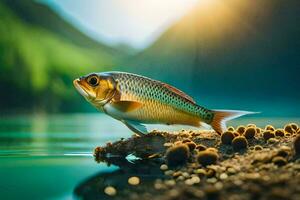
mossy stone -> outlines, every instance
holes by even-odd
[[[274,131],[275,131],[275,128],[271,125],[266,125],[265,130]]]
[[[247,129],[243,126],[238,126],[236,130],[241,136],[245,131]]]
[[[190,155],[190,151],[188,146],[185,144],[178,144],[180,145],[176,145],[169,148],[166,153],[166,161],[168,165],[168,166],[173,167],[180,166],[186,164]]]
[[[224,132],[221,136],[221,140],[222,144],[229,145],[230,145],[235,136],[233,132],[229,131]]]
[[[219,157],[217,153],[217,152],[210,150],[206,150],[199,152],[197,156],[197,159],[198,163],[204,166],[210,165],[212,164],[216,164],[217,161]]]
[[[286,132],[282,129],[277,129],[275,132],[275,136],[280,137],[284,137],[285,133]]]
[[[232,131],[233,132],[235,130],[234,127],[230,126],[227,128],[227,131]]]
[[[265,141],[269,140],[270,138],[274,138],[275,136],[274,132],[273,132],[269,130],[263,132],[263,137]]]
[[[252,127],[250,127],[246,129],[244,133],[244,135],[247,139],[251,139],[254,138],[254,137],[256,133],[256,128]]]
[[[295,123],[290,123],[290,125],[296,133],[297,129],[298,131],[298,125]]]
[[[290,124],[286,125],[284,128],[285,132],[292,134],[294,133],[294,130]]]
[[[239,137],[235,137],[232,141],[232,145],[234,150],[237,151],[238,151],[242,149],[246,149],[248,147],[248,143],[247,139],[243,136],[237,136]]]

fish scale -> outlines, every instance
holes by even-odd
[[[75,87],[81,95],[94,106],[114,118],[121,121],[132,131],[141,135],[148,133],[148,129],[143,125],[148,123],[169,124],[175,124],[190,125],[199,127],[202,122],[209,124],[216,132],[220,134],[226,130],[226,121],[246,114],[253,114],[253,112],[230,110],[210,110],[196,104],[193,99],[181,91],[169,85],[143,76],[121,72],[104,72],[100,73],[92,73],[74,80],[73,83]]]
[[[122,95],[120,100],[133,101],[140,101],[147,104],[146,109],[138,111],[135,113],[139,118],[144,120],[148,119],[150,122],[152,119],[159,120],[171,120],[171,123],[175,123],[178,121],[177,117],[185,118],[188,120],[192,120],[192,122],[186,122],[194,124],[196,120],[199,124],[199,116],[203,122],[209,123],[213,116],[212,112],[200,106],[199,106],[188,100],[171,91],[167,88],[160,82],[141,76],[131,74],[123,73],[117,73],[111,72],[110,75],[118,82]],[[188,115],[188,117],[183,117],[184,114]]]

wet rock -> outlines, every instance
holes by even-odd
[[[271,125],[266,125],[265,130],[271,131],[275,131],[275,128]]]
[[[141,182],[140,181],[139,177],[133,176],[134,177],[130,177],[128,180],[128,183],[131,185],[137,185]]]
[[[231,145],[231,143],[234,138],[235,137],[233,132],[229,131],[224,132],[221,136],[221,140],[222,144],[229,145]]]
[[[206,151],[202,151],[198,153],[197,158],[198,163],[204,166],[205,166],[213,164],[217,164],[216,163],[219,157],[217,153],[211,150],[204,150]]]
[[[111,186],[107,186],[109,187],[105,187],[104,192],[106,194],[110,196],[115,196],[117,194],[117,190],[113,187]]]
[[[235,137],[232,142],[233,149],[236,151],[238,151],[242,149],[246,149],[248,147],[248,143],[247,139],[243,136],[237,136],[239,137]]]
[[[269,140],[270,138],[274,138],[275,136],[274,132],[273,132],[269,130],[263,132],[263,137],[265,141]]]
[[[275,132],[275,136],[279,137],[283,137],[285,135],[285,131],[282,129],[277,129]]]
[[[228,131],[234,132],[235,131],[234,127],[230,126],[227,128],[227,132]]]
[[[241,136],[245,131],[246,130],[245,126],[238,126],[236,130]]]
[[[188,146],[185,144],[179,144],[181,145],[176,145],[172,147],[169,148],[166,153],[166,159],[168,166],[174,167],[184,165],[186,164],[190,155],[190,151]]]
[[[168,166],[165,164],[164,164],[160,166],[160,169],[164,171],[168,169]]]
[[[289,124],[287,124],[284,128],[285,132],[292,134],[294,133],[294,131],[293,127]]]
[[[246,129],[243,135],[248,139],[250,139],[254,138],[254,137],[256,133],[256,128],[254,127],[250,127]]]

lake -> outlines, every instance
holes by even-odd
[[[0,199],[74,199],[78,198],[74,193],[74,189],[83,182],[96,174],[115,171],[119,167],[113,166],[108,167],[105,163],[98,163],[94,161],[93,154],[93,149],[97,146],[103,145],[110,141],[115,141],[121,138],[129,138],[132,134],[123,124],[102,114],[70,114],[66,115],[34,115],[0,116]],[[263,128],[267,124],[271,124],[277,127],[280,127],[289,122],[295,122],[299,124],[300,118],[268,118],[244,117],[228,123],[234,126],[242,124],[254,123]],[[181,129],[182,127],[176,126],[171,129]],[[164,128],[164,126],[154,127],[159,129]]]

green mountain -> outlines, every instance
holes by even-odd
[[[200,1],[198,6],[171,27],[153,44],[135,57],[127,66],[132,66],[128,71],[136,72],[166,81],[188,92],[192,95],[198,97],[199,103],[212,107],[256,110],[281,115],[283,111],[291,115],[300,116],[299,105],[300,89],[299,81],[300,67],[300,28],[299,24],[300,18],[300,2],[296,0],[243,0],[213,0],[211,1]]]
[[[73,88],[72,81],[74,78],[93,71],[110,70],[112,66],[116,65],[126,54],[118,50],[95,41],[82,33],[58,16],[55,12],[45,5],[29,0],[0,0],[0,7],[0,82],[1,100],[0,111],[10,110],[27,111],[33,109],[51,111],[74,111],[82,109],[82,105],[78,104],[80,98]],[[106,68],[98,68],[101,66],[106,66]]]

